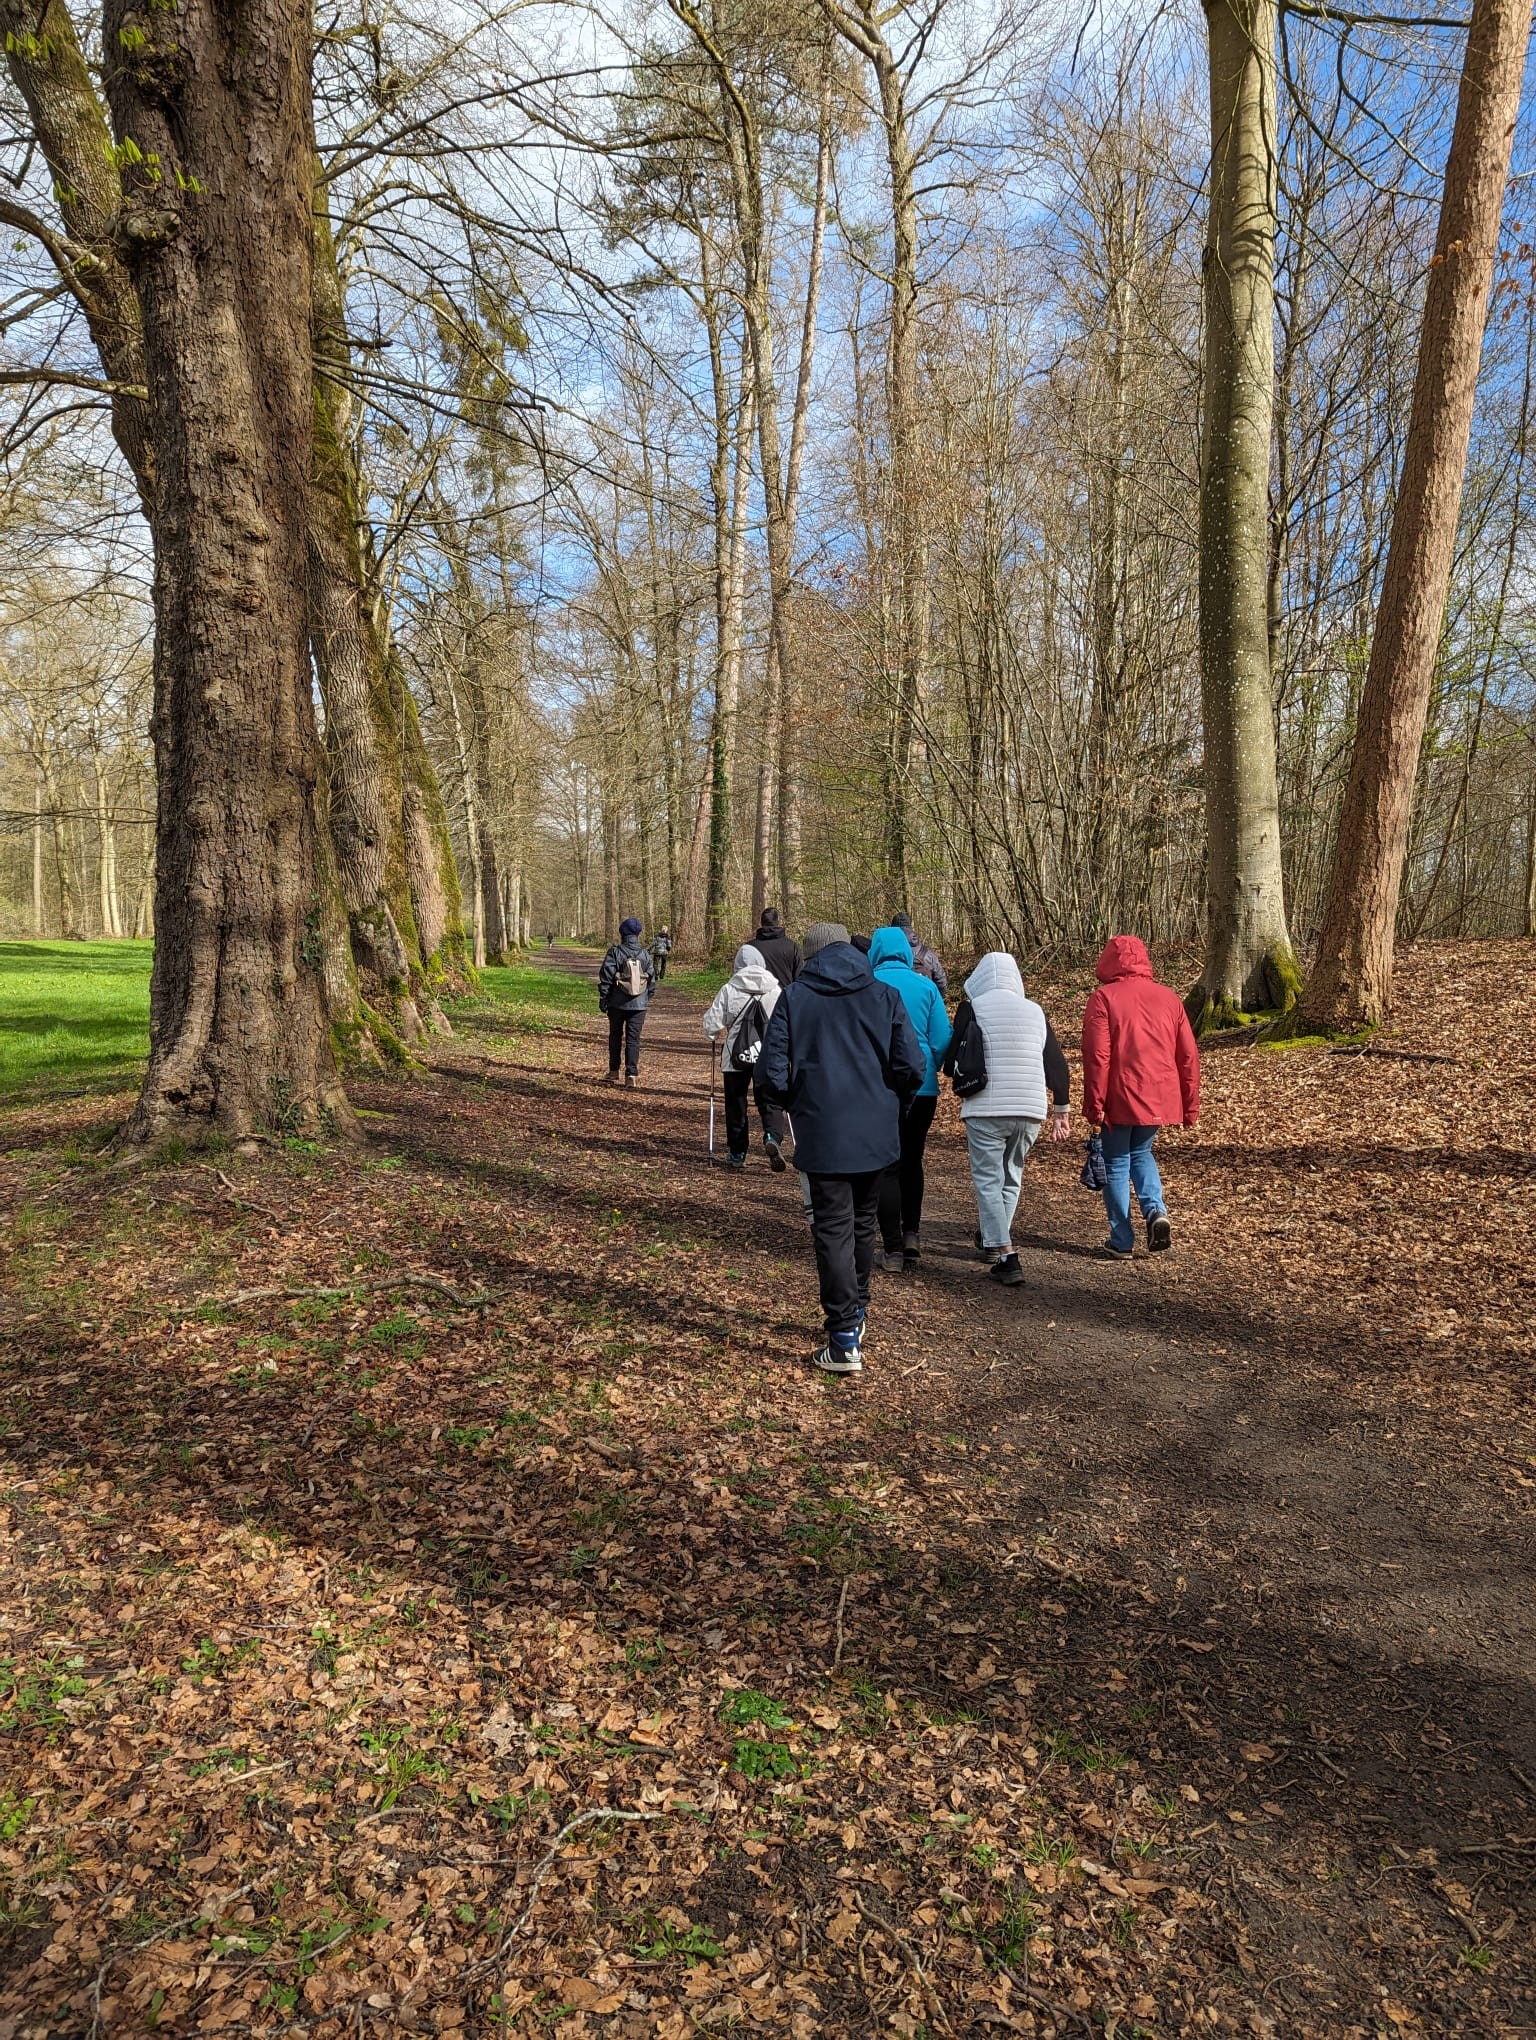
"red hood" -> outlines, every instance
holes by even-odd
[[[1117,935],[1107,942],[1096,964],[1096,976],[1100,982],[1107,983],[1126,977],[1151,977],[1153,973],[1147,950],[1141,939],[1131,935]]]

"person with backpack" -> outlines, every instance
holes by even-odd
[[[673,946],[673,939],[668,928],[664,924],[658,931],[652,946],[655,968],[655,977],[658,984],[664,981],[667,965]]]
[[[1151,1253],[1166,1251],[1172,1246],[1172,1231],[1152,1143],[1164,1124],[1196,1125],[1199,1107],[1199,1050],[1182,1001],[1173,990],[1155,981],[1146,947],[1138,937],[1119,934],[1106,943],[1096,965],[1097,988],[1087,1002],[1082,1027],[1083,1111],[1091,1131],[1101,1131],[1105,1179],[1103,1194],[1111,1232],[1099,1251],[1108,1258],[1125,1261],[1134,1255],[1135,1236],[1130,1215],[1130,1191],[1134,1187]]]
[[[911,945],[913,969],[936,985],[941,997],[947,997],[948,984],[947,973],[936,951],[914,935],[911,918],[904,909],[892,915],[890,925],[906,934]]]
[[[922,1085],[901,1109],[899,1162],[883,1176],[879,1196],[882,1267],[888,1272],[915,1272],[920,1255],[920,1228],[925,1185],[924,1150],[938,1102],[938,1065],[950,1045],[951,1029],[943,998],[936,984],[916,969],[912,947],[904,931],[894,924],[875,931],[867,957],[876,978],[896,988],[924,1051],[926,1072]]]
[[[829,925],[815,932],[828,935],[774,1007],[759,1061],[759,1088],[767,1099],[787,1111],[794,1123],[797,1165],[808,1178],[825,1340],[812,1363],[830,1376],[862,1371],[862,1348],[877,1230],[880,1178],[900,1154],[900,1105],[922,1085],[928,1065],[898,991],[879,980],[849,941],[845,927]]]
[[[651,956],[641,943],[642,923],[632,915],[621,922],[618,941],[607,950],[598,973],[599,1010],[609,1018],[609,1084],[619,1083],[622,1054],[625,1087],[637,1088],[641,1034],[656,976]]]
[[[769,1020],[781,994],[781,986],[754,946],[745,944],[736,952],[732,975],[720,989],[702,1019],[705,1039],[722,1042],[721,1062],[727,1142],[727,1167],[737,1172],[745,1169],[750,1141],[748,1097],[753,1085]],[[757,1100],[767,1158],[774,1172],[782,1173],[786,1166],[782,1150],[784,1123],[780,1108],[760,1093]]]
[[[1053,1140],[1069,1137],[1070,1070],[1050,1023],[1040,1006],[1028,998],[1016,959],[1005,952],[989,952],[966,980],[944,1066],[960,1099],[978,1211],[977,1251],[989,1264],[989,1277],[1004,1286],[1019,1286],[1025,1279],[1011,1236],[1027,1156],[1049,1115]]]
[[[750,937],[750,946],[757,949],[763,961],[783,988],[795,981],[803,967],[804,959],[800,945],[787,934],[779,910],[771,905],[763,908],[757,931]]]

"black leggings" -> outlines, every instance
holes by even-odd
[[[938,1103],[937,1096],[918,1096],[910,1100],[902,1112],[900,1159],[883,1173],[880,1186],[879,1213],[882,1244],[886,1252],[901,1252],[904,1235],[919,1233],[925,1188],[924,1149]]]
[[[631,1011],[612,1011],[608,1014],[609,1030],[609,1062],[610,1074],[618,1074],[622,1054],[626,1075],[633,1076],[638,1075],[641,1035],[647,1011],[642,1007]]]

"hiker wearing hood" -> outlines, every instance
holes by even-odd
[[[910,943],[913,969],[936,985],[941,996],[947,996],[948,984],[947,973],[936,951],[916,936],[910,916],[903,910],[892,915],[890,926],[906,934]]]
[[[1107,942],[1096,964],[1098,986],[1089,999],[1083,1018],[1084,1115],[1091,1128],[1101,1127],[1107,1181],[1103,1191],[1111,1232],[1101,1251],[1113,1259],[1129,1259],[1135,1250],[1129,1196],[1133,1185],[1145,1225],[1148,1251],[1164,1251],[1172,1245],[1171,1227],[1152,1143],[1164,1124],[1195,1125],[1199,1107],[1199,1050],[1179,995],[1155,980],[1145,945],[1138,937],[1119,935]]]
[[[797,1166],[809,1177],[813,1235],[827,1339],[814,1361],[827,1374],[859,1373],[863,1330],[875,1247],[880,1176],[900,1155],[900,1102],[917,1091],[928,1073],[924,1052],[897,990],[875,978],[868,964],[845,938],[820,947],[773,1009],[759,1063],[759,1087],[766,1098],[785,1109],[794,1122]]]
[[[650,997],[656,981],[651,956],[641,943],[642,923],[632,915],[621,922],[618,941],[607,950],[598,973],[599,1008],[609,1021],[609,1084],[618,1083],[622,1053],[625,1086],[637,1087],[641,1035]]]
[[[748,1103],[767,1025],[782,990],[754,945],[743,945],[736,953],[732,975],[720,989],[702,1019],[705,1039],[722,1041],[721,1061],[727,1140],[727,1165],[737,1171],[745,1168],[750,1141]],[[761,1094],[758,1101],[768,1162],[777,1173],[785,1168],[781,1145],[784,1131],[782,1111]]]
[[[778,908],[766,905],[761,914],[758,929],[750,939],[750,945],[758,951],[763,962],[782,987],[786,987],[797,978],[804,964],[801,946],[787,934]]]
[[[953,1079],[969,1033],[977,1029],[984,1047],[984,1083],[963,1099],[961,1108],[978,1208],[977,1250],[990,1264],[990,1276],[1005,1286],[1017,1286],[1025,1280],[1011,1237],[1025,1161],[1049,1112],[1054,1121],[1053,1136],[1067,1128],[1071,1075],[1053,1030],[1041,1007],[1027,997],[1017,961],[1004,951],[985,954],[964,984],[965,997],[956,1012],[952,1044],[943,1066]]]
[[[867,957],[876,978],[895,987],[925,1054],[926,1074],[916,1093],[901,1106],[899,1162],[882,1177],[879,1200],[882,1264],[887,1272],[915,1272],[920,1254],[920,1227],[925,1184],[924,1149],[938,1103],[938,1065],[949,1046],[951,1030],[941,991],[933,980],[915,967],[913,949],[905,932],[895,924],[875,931]]]

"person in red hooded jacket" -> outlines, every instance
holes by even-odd
[[[1082,1027],[1083,1111],[1090,1128],[1101,1129],[1107,1179],[1104,1194],[1111,1232],[1101,1251],[1115,1259],[1130,1258],[1135,1250],[1129,1194],[1134,1185],[1150,1252],[1166,1251],[1172,1244],[1172,1232],[1152,1143],[1164,1124],[1195,1125],[1199,1107],[1199,1051],[1182,1002],[1173,990],[1156,982],[1145,945],[1137,936],[1117,935],[1106,944],[1095,967],[1099,984],[1086,1005]]]

